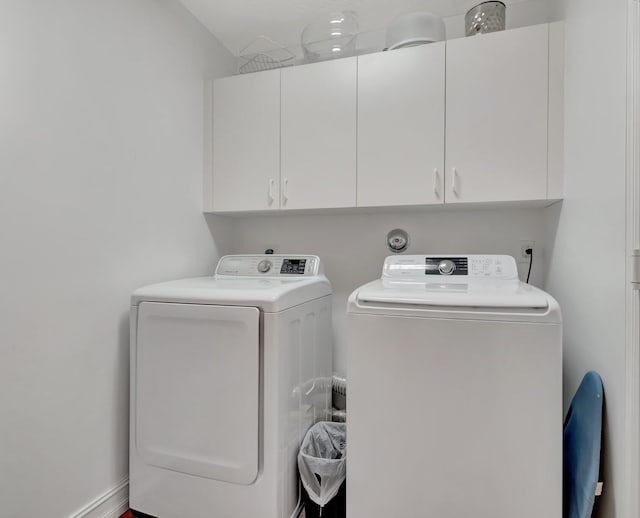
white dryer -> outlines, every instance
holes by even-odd
[[[412,256],[387,257],[381,279],[355,289],[348,302],[348,427],[347,518],[431,517],[446,518],[562,518],[562,330],[559,305],[547,293],[519,281],[513,257],[494,255]]]
[[[213,276],[169,282],[138,289],[132,296],[131,319],[130,507],[139,513],[164,518],[290,518],[300,510],[296,461],[299,445],[307,429],[318,420],[328,419],[331,404],[332,349],[331,312],[331,287],[316,256],[249,255],[222,257]]]

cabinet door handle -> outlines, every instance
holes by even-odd
[[[288,180],[286,177],[283,181],[283,200],[285,204],[288,200]]]
[[[454,167],[452,170],[452,192],[457,196],[459,195],[458,174],[457,169]]]
[[[440,197],[439,188],[439,173],[437,168],[434,168],[434,193],[437,199],[438,198]]]
[[[275,200],[274,192],[275,180],[273,179],[269,179],[269,187],[268,191],[269,201],[270,204],[274,202]]]

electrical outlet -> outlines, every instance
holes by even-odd
[[[528,241],[524,240],[520,242],[521,247],[520,248],[520,256],[521,260],[528,260],[530,256],[527,254],[526,250],[530,248],[530,249],[534,249],[535,242],[533,241]]]

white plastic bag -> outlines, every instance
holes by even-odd
[[[320,422],[309,429],[302,443],[298,456],[298,465],[302,483],[312,501],[323,507],[337,494],[346,476],[346,423]],[[319,482],[316,474],[320,478]]]

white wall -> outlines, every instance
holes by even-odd
[[[605,492],[600,502],[598,516],[605,518],[626,517],[623,510],[625,370],[625,158],[626,0],[563,0],[566,21],[565,148],[565,202],[548,210],[550,266],[546,287],[559,301],[563,311],[565,336],[564,343],[565,405],[569,402],[585,372],[593,368],[602,374],[605,387],[606,417],[604,451]]]
[[[224,251],[224,228],[213,218],[206,221],[201,212],[203,137],[203,78],[233,73],[232,57],[182,9],[171,1],[159,0],[2,0],[0,26],[0,515],[13,518],[64,517],[74,513],[127,478],[128,410],[128,308],[130,291],[141,285],[166,279],[211,272],[217,255]]]
[[[546,252],[543,245],[546,229],[543,209],[510,209],[454,210],[441,208],[421,211],[388,211],[382,210],[352,214],[251,216],[232,219],[233,248],[236,253],[261,253],[268,248],[274,248],[279,253],[319,254],[324,263],[326,273],[334,288],[334,366],[337,373],[346,374],[346,351],[344,329],[346,302],[350,293],[358,286],[380,277],[383,260],[390,253],[386,246],[386,233],[395,228],[403,228],[410,234],[411,244],[407,253],[501,253],[515,255],[520,254],[520,240],[536,241],[532,283],[540,285],[546,274]],[[528,262],[519,265],[521,276],[525,276]]]

